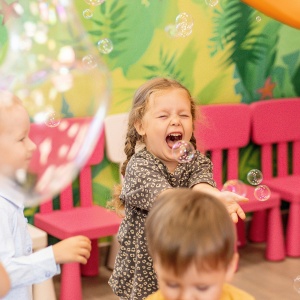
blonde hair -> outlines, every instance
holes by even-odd
[[[128,163],[131,158],[135,153],[135,149],[138,142],[143,142],[143,138],[139,135],[134,126],[138,121],[142,119],[146,111],[150,95],[163,91],[171,89],[182,89],[186,91],[190,100],[191,104],[191,113],[193,121],[194,122],[196,118],[196,104],[187,88],[177,81],[172,79],[166,78],[154,78],[148,81],[138,88],[134,94],[132,107],[129,113],[129,117],[124,151],[126,155],[126,159],[121,167],[121,174],[125,177],[126,168]],[[114,187],[114,190],[112,200],[108,202],[108,207],[114,210],[120,214],[124,208],[124,205],[119,198],[120,193],[121,189],[120,185]],[[190,141],[196,149],[196,140],[193,133]]]
[[[205,193],[185,188],[181,188],[168,191],[159,196],[155,202],[146,220],[146,234],[149,252],[155,262],[157,258],[163,267],[173,270],[176,275],[184,273],[191,263],[195,263],[198,270],[215,270],[221,268],[227,268],[234,257],[236,235],[235,234],[234,225],[224,205],[219,200],[212,196]]]

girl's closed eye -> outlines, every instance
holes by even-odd
[[[167,118],[167,115],[159,115],[158,118],[163,119],[163,118]]]

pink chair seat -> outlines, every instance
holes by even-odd
[[[102,207],[95,205],[88,207],[80,207],[65,211],[60,210],[56,210],[51,213],[37,214],[35,216],[35,225],[40,228],[41,228],[59,239],[63,239],[77,235],[84,235],[91,239],[108,236],[115,234],[118,230],[120,222],[120,218],[115,214]]]

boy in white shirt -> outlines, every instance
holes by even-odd
[[[27,170],[29,163],[36,148],[35,144],[29,139],[30,122],[28,114],[26,110],[19,99],[10,93],[5,91],[0,91],[0,167],[1,177],[0,200],[0,259],[9,276],[11,284],[11,289],[3,299],[8,300],[15,300],[17,299],[28,300],[32,299],[31,292],[31,288],[32,284],[41,282],[60,273],[60,264],[75,262],[86,264],[90,255],[91,243],[87,237],[81,236],[72,237],[34,253],[32,253],[32,242],[27,227],[27,220],[24,216],[23,212],[24,208],[24,195],[18,187],[15,179],[18,170]]]

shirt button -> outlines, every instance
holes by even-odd
[[[49,278],[51,275],[49,271],[48,270],[45,274],[45,277]]]
[[[27,254],[30,254],[32,250],[33,249],[29,246],[28,248],[27,246]]]

